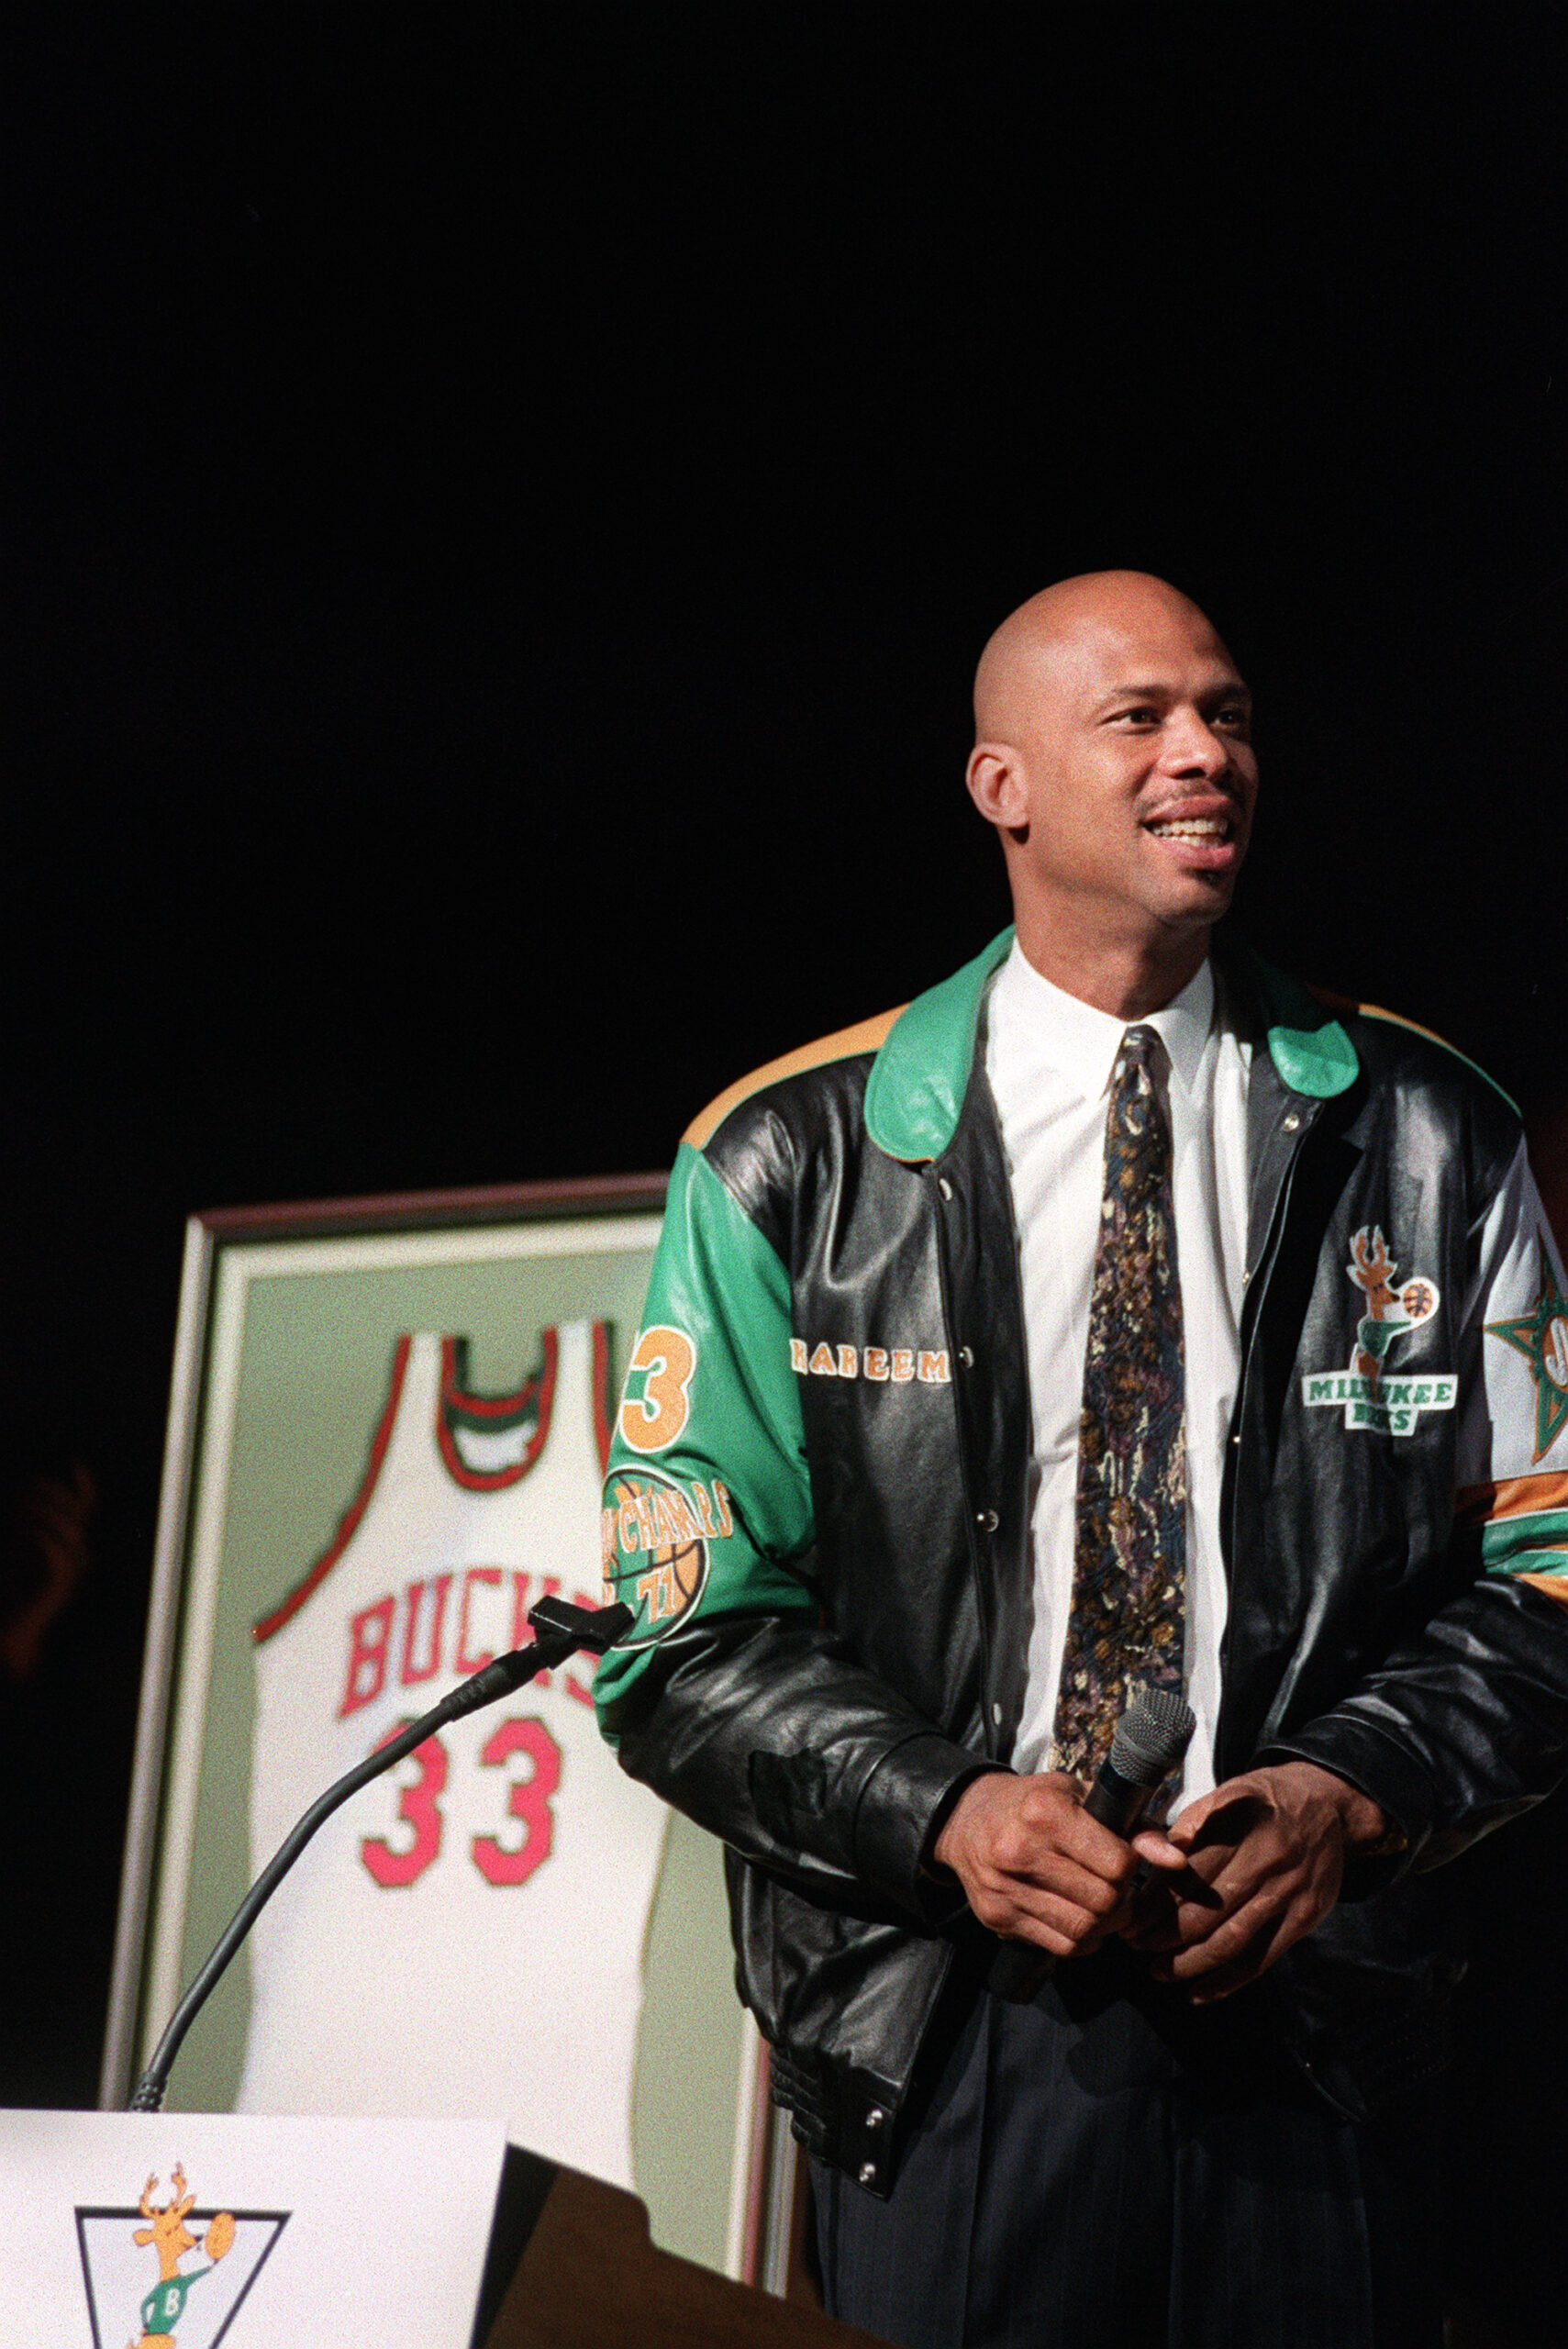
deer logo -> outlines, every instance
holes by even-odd
[[[1388,1356],[1394,1344],[1433,1318],[1441,1301],[1436,1283],[1421,1275],[1396,1285],[1397,1269],[1380,1225],[1362,1227],[1351,1235],[1348,1275],[1366,1303],[1357,1324],[1347,1369],[1309,1372],[1302,1379],[1302,1398],[1307,1406],[1342,1408],[1345,1427],[1398,1438],[1415,1434],[1423,1413],[1454,1408],[1459,1380],[1452,1371],[1388,1369]]]
[[[1351,1239],[1351,1263],[1347,1268],[1351,1279],[1366,1297],[1368,1310],[1359,1322],[1351,1364],[1352,1373],[1366,1379],[1373,1392],[1377,1389],[1385,1358],[1393,1342],[1430,1319],[1439,1307],[1440,1292],[1429,1279],[1413,1278],[1396,1291],[1392,1282],[1398,1266],[1391,1260],[1381,1226],[1360,1229]]]
[[[177,2163],[170,2179],[171,2198],[162,2207],[151,2200],[158,2176],[148,2177],[138,2208],[149,2225],[136,2230],[132,2238],[138,2247],[152,2247],[159,2262],[159,2283],[146,2294],[140,2307],[141,2335],[130,2349],[175,2349],[174,2327],[181,2317],[190,2288],[228,2254],[235,2241],[236,2222],[232,2212],[220,2210],[210,2220],[202,2245],[210,2265],[182,2273],[179,2261],[198,2243],[184,2223],[195,2207],[195,2194],[188,2188],[183,2166]]]

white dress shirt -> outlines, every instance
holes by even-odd
[[[1251,1049],[1217,1012],[1216,986],[1208,963],[1170,1005],[1138,1023],[1124,1023],[1066,994],[1034,971],[1016,942],[990,993],[985,1065],[999,1113],[1018,1237],[1032,1423],[1030,1533],[1034,1599],[1025,1706],[1011,1761],[1022,1772],[1040,1768],[1051,1737],[1073,1586],[1079,1427],[1094,1263],[1103,1186],[1105,1129],[1113,1064],[1129,1024],[1152,1027],[1166,1048],[1157,1078],[1171,1122],[1177,1264],[1184,1324],[1188,1492],[1184,1653],[1185,1693],[1197,1719],[1177,1804],[1210,1789],[1227,1593],[1218,1534],[1224,1454],[1240,1375],[1239,1330],[1247,1233],[1247,1102]]]

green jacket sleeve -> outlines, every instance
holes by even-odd
[[[617,1418],[601,1515],[605,1598],[630,1605],[637,1620],[627,1640],[600,1662],[594,1682],[601,1725],[626,1767],[737,1849],[827,1901],[937,1920],[955,1907],[953,1887],[927,1876],[920,1863],[930,1823],[953,1787],[981,1765],[859,1664],[822,1621],[814,1582],[812,1488],[791,1352],[789,1272],[705,1159],[683,1144],[674,1172],[646,1309]]]

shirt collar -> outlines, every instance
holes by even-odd
[[[1195,1090],[1199,1070],[1214,1023],[1216,991],[1210,964],[1207,958],[1193,979],[1172,1002],[1140,1023],[1153,1028],[1162,1040],[1170,1058],[1173,1077],[1189,1096]]]
[[[1129,1025],[1150,1026],[1160,1035],[1169,1056],[1173,1077],[1189,1095],[1195,1087],[1214,1020],[1216,992],[1210,963],[1207,958],[1191,982],[1170,1004],[1135,1022],[1125,1022],[1064,992],[1033,968],[1016,941],[995,985],[1011,1019],[1047,1063],[1060,1072],[1086,1100],[1097,1099],[1108,1087],[1117,1053]]]

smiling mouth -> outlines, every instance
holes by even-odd
[[[1229,841],[1233,836],[1234,829],[1232,820],[1228,815],[1195,818],[1152,820],[1146,828],[1157,838],[1191,841],[1196,842],[1219,844]]]

